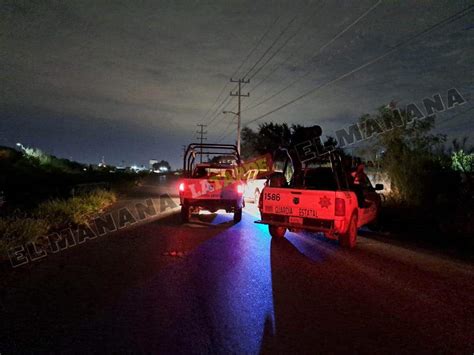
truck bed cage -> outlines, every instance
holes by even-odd
[[[183,161],[183,172],[185,176],[191,176],[193,168],[195,163],[196,157],[201,156],[201,158],[208,155],[211,156],[225,156],[232,157],[236,160],[236,164],[240,164],[241,160],[236,146],[229,144],[216,144],[206,143],[202,144],[198,143],[192,143],[188,145],[188,146],[184,154]]]
[[[336,149],[326,151],[318,153],[318,155],[311,159],[301,163],[295,151],[280,147],[278,150],[274,151],[273,158],[274,163],[277,159],[277,155],[279,155],[279,159],[284,158],[283,169],[283,174],[286,174],[287,169],[291,166],[293,170],[290,185],[295,186],[300,186],[302,184],[304,176],[308,168],[313,164],[330,163],[331,170],[334,175],[338,190],[342,190],[347,189],[348,185],[347,176],[343,174],[343,165],[341,152]]]

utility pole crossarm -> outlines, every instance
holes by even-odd
[[[241,142],[241,109],[241,97],[249,97],[250,95],[249,93],[245,94],[242,94],[241,89],[242,84],[247,84],[251,81],[250,80],[240,79],[236,80],[231,78],[230,82],[238,83],[238,91],[234,93],[235,92],[230,91],[230,96],[234,96],[238,97],[238,109],[236,114],[238,119],[237,124],[237,148],[239,155],[241,152],[241,148],[240,150]]]
[[[200,150],[200,161],[202,164],[203,153],[202,155],[203,151],[202,145],[204,140],[207,140],[207,138],[203,136],[208,133],[206,132],[208,131],[204,131],[204,128],[208,126],[204,124],[197,124],[198,127],[200,127],[200,131],[195,132],[200,135],[197,139],[200,140],[201,147]]]

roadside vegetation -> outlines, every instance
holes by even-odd
[[[404,124],[380,135],[370,141],[364,153],[375,157],[378,153],[380,165],[389,177],[391,184],[391,190],[385,210],[386,217],[384,222],[390,229],[397,229],[405,233],[410,231],[414,232],[412,237],[442,244],[455,244],[472,249],[474,245],[474,225],[473,221],[474,201],[474,148],[468,144],[468,139],[448,141],[446,135],[433,133],[435,126],[435,118],[431,117],[409,123],[405,112],[401,112]],[[371,117],[382,122],[385,115],[393,115],[387,108],[380,108],[377,114]]]
[[[34,240],[41,236],[45,236],[50,232],[87,223],[93,217],[101,212],[110,205],[116,201],[117,197],[114,192],[97,189],[93,191],[66,199],[60,199],[58,198],[42,202],[34,209],[27,213],[23,213],[18,210],[8,216],[0,217],[0,253],[4,254],[8,249]]]
[[[89,193],[67,199],[55,199],[46,201],[39,204],[34,214],[38,219],[46,221],[50,227],[56,229],[63,228],[69,225],[76,225],[83,224],[89,221],[91,217],[95,215],[116,201],[116,194],[112,192],[103,190],[96,190]]]
[[[85,223],[108,206],[116,201],[120,193],[137,185],[144,175],[126,171],[116,171],[111,167],[94,167],[48,155],[36,149],[24,148],[20,151],[0,146],[0,190],[6,201],[0,210],[0,253],[4,254],[6,249],[26,243],[55,230]]]
[[[49,227],[48,223],[43,219],[14,215],[16,216],[0,217],[0,256],[5,257],[7,250],[14,247],[24,244],[48,233]]]
[[[77,226],[86,223],[92,218],[116,201],[117,197],[114,192],[102,190],[95,190],[79,196],[75,196],[67,199],[56,199],[45,201],[39,204],[37,208],[27,213],[21,212],[18,210],[8,216],[0,217],[0,253],[4,256],[6,251],[10,248],[24,244],[35,240],[40,237],[45,236],[50,232],[60,230],[64,228]]]
[[[125,191],[138,184],[143,177],[143,173],[138,174],[130,171],[118,170],[110,166],[101,167],[82,164],[48,155],[36,149],[25,148],[21,151],[0,146],[0,190],[4,192],[6,205],[3,211],[8,214],[17,209],[28,211],[38,206],[43,201],[56,198],[63,199],[71,197],[78,192],[89,191],[98,186],[102,188],[118,192]]]

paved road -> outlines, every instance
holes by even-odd
[[[231,214],[201,215],[188,224],[181,225],[178,214],[169,214],[95,240],[17,269],[4,265],[0,271],[1,294],[0,315],[0,353],[27,351],[46,352],[115,352],[119,351],[175,353],[292,353],[296,352],[327,353],[440,353],[472,354],[474,350],[474,268],[472,264],[376,238],[360,236],[357,250],[341,250],[338,245],[319,236],[290,234],[284,240],[271,240],[265,226],[254,224],[255,206],[245,212],[242,222],[234,226]],[[132,201],[159,196],[164,190],[148,185],[138,190]]]

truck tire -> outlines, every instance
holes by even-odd
[[[285,227],[270,225],[269,226],[269,232],[272,237],[272,238],[276,238],[279,239],[283,238],[286,232],[287,228]]]
[[[350,249],[354,248],[356,244],[357,234],[357,217],[354,213],[350,220],[348,229],[345,233],[341,233],[339,236],[339,243],[342,247]]]
[[[236,223],[237,223],[241,221],[242,217],[242,208],[240,208],[235,210],[233,218],[235,224]]]
[[[181,208],[181,219],[183,223],[188,223],[190,218],[190,207],[186,205],[182,205]]]

